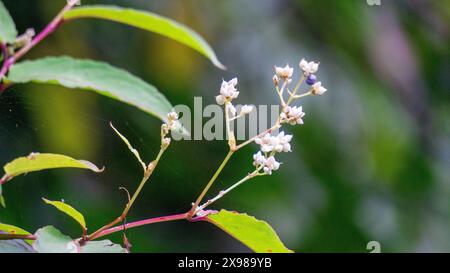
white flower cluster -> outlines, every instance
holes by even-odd
[[[290,142],[292,139],[292,135],[287,135],[283,132],[281,132],[277,136],[272,136],[269,132],[262,137],[254,139],[256,144],[260,145],[260,151],[253,156],[254,162],[253,164],[258,168],[262,168],[263,172],[267,174],[271,174],[273,170],[278,170],[280,163],[275,160],[274,154],[282,152],[291,152],[291,147]]]
[[[322,86],[321,82],[317,82],[317,78],[314,74],[318,71],[319,67],[319,63],[311,61],[311,62],[302,59],[299,64],[300,69],[303,71],[303,74],[306,78],[306,83],[311,86],[311,95],[321,95],[328,90]],[[275,74],[272,79],[277,87],[281,78],[286,84],[290,84],[292,82],[292,78],[294,71],[294,69],[288,65],[284,66],[286,67],[281,67],[275,66]]]
[[[286,106],[284,110],[280,115],[281,122],[284,123],[288,123],[292,125],[300,124],[304,123],[302,119],[305,115],[305,114],[302,109],[302,106],[296,107],[298,106]]]
[[[326,88],[322,86],[321,82],[316,82],[316,83],[312,85],[312,91],[311,91],[313,95],[320,95],[324,94],[327,90]]]
[[[237,98],[240,92],[236,88],[238,81],[236,77],[228,81],[223,80],[221,86],[219,93],[220,93],[216,98],[217,104],[222,105],[226,104],[226,108],[227,114],[231,118],[235,118],[243,116],[248,114],[253,111],[253,106],[247,105],[243,105],[238,115],[235,107],[232,103],[232,100]]]
[[[319,63],[313,62],[309,62],[304,59],[302,59],[299,65],[300,67],[303,71],[305,76],[310,76],[308,75],[313,74],[317,72],[319,67]]]
[[[240,148],[253,141],[260,146],[259,151],[253,155],[253,165],[256,166],[256,172],[260,174],[270,174],[279,169],[281,163],[277,162],[275,155],[278,153],[291,151],[291,146],[290,142],[293,136],[286,134],[282,131],[276,135],[271,134],[272,129],[278,129],[285,123],[292,125],[300,124],[304,123],[303,119],[305,115],[302,106],[289,105],[295,100],[310,95],[323,95],[327,90],[317,78],[315,74],[318,71],[320,63],[316,62],[310,62],[302,59],[299,64],[302,73],[302,77],[292,90],[290,87],[294,73],[294,68],[287,64],[283,67],[275,66],[275,74],[273,77],[273,81],[280,99],[282,110],[276,123],[273,127],[262,134],[236,146],[234,142],[229,142],[230,148]],[[239,114],[231,101],[235,99],[239,96],[239,92],[236,88],[238,81],[236,77],[228,81],[223,80],[221,86],[219,94],[216,98],[216,102],[220,105],[225,105],[225,111],[228,122],[250,113],[253,109],[253,106],[246,105],[242,106]],[[310,91],[298,94],[299,90],[304,80],[310,87]],[[289,97],[285,100],[285,93],[289,93]],[[227,133],[233,134],[233,131]],[[262,169],[263,173],[259,173]]]
[[[277,86],[280,79],[284,80],[287,84],[290,84],[292,82],[292,78],[294,70],[294,69],[287,64],[285,67],[279,67],[275,66],[275,74],[273,78],[273,80]]]
[[[281,163],[277,162],[274,156],[270,156],[267,158],[259,151],[258,153],[254,154],[253,159],[254,157],[254,165],[258,167],[263,167],[264,174],[265,173],[271,175],[273,170],[274,171],[275,171],[279,169]]]
[[[269,133],[266,133],[263,137],[255,139],[255,143],[261,146],[261,151],[265,153],[270,152],[289,152],[291,151],[291,147],[290,142],[292,139],[292,135],[286,135],[283,131],[278,134],[279,135],[273,136]]]
[[[316,95],[320,95],[324,94],[327,90],[326,88],[322,86],[321,82],[317,82],[317,77],[313,74],[317,72],[319,67],[319,63],[313,62],[309,62],[304,59],[302,59],[299,65],[303,72],[306,77],[306,82],[307,84],[312,86],[311,93],[311,94]]]
[[[237,78],[234,78],[228,82],[224,80],[223,79],[220,90],[220,95],[216,96],[216,100],[217,104],[222,105],[226,103],[227,101],[230,102],[234,99],[238,97],[239,93],[239,92],[236,88],[236,86],[238,82]]]
[[[167,147],[170,143],[171,139],[167,137],[166,137],[169,133],[171,131],[177,131],[181,133],[182,133],[183,129],[183,128],[179,121],[178,122],[179,117],[177,113],[172,111],[167,114],[167,119],[166,123],[163,123],[161,127],[161,134],[162,142],[163,146]]]

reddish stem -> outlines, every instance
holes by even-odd
[[[178,220],[182,220],[187,219],[188,215],[188,213],[183,213],[181,214],[180,214],[165,216],[153,218],[148,219],[134,222],[123,225],[121,225],[104,230],[94,236],[95,237],[93,237],[89,239],[92,240],[126,229],[142,226],[161,222],[166,222]]]
[[[1,83],[1,81],[9,69],[9,57],[7,45],[3,43],[0,44],[3,58],[3,62],[2,66],[0,70],[0,94],[6,89],[6,85],[3,83]]]
[[[0,180],[0,186],[8,181],[10,178],[9,176],[5,174]]]
[[[104,236],[127,229],[143,226],[163,222],[167,222],[179,220],[188,220],[189,213],[181,213],[183,214],[178,214],[147,219],[129,223],[125,225],[121,225],[107,229],[99,233],[90,239],[91,240],[97,239]],[[28,235],[6,234],[0,234],[0,240],[22,239],[25,240],[36,240],[36,237],[33,235]],[[215,213],[216,211],[208,211],[205,215],[193,218],[188,221],[192,222],[205,221],[210,213]]]
[[[34,235],[14,234],[0,234],[0,240],[12,240],[16,239],[27,240],[36,240],[36,237]]]
[[[60,26],[63,21],[65,13],[74,7],[76,1],[72,1],[67,3],[67,4],[51,22],[37,35],[32,39],[32,41],[23,47],[12,56],[10,57],[4,57],[4,62],[2,67],[0,71],[0,82],[8,72],[11,66],[31,49],[38,44],[44,39],[51,34]],[[2,56],[7,56],[7,48],[6,44],[2,44],[2,50],[4,55]],[[0,84],[0,94],[10,85]]]

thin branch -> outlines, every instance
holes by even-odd
[[[219,175],[235,151],[231,150],[230,150],[224,159],[219,167],[216,171],[213,176],[205,187],[202,192],[199,196],[196,201],[193,205],[191,210],[190,210],[188,219],[191,219],[193,215],[195,215],[196,210],[198,206],[204,197]]]
[[[303,74],[300,79],[296,85],[294,89],[290,95],[290,96],[286,104],[286,108],[291,103],[294,98],[296,94],[300,88],[305,79],[305,77]]]
[[[174,221],[179,220],[183,220],[188,218],[188,213],[183,213],[181,214],[171,215],[167,216],[152,218],[125,224],[126,225],[121,225],[114,227],[106,229],[96,234],[94,235],[96,236],[91,236],[90,240],[98,239],[98,238],[117,232],[127,229],[148,225],[156,223]]]
[[[0,70],[0,95],[6,88],[6,84],[2,82],[2,80],[6,74],[9,68],[9,60],[10,62],[9,55],[7,45],[3,43],[0,44],[3,58],[3,62],[2,66]]]
[[[130,200],[125,207],[125,208],[120,216],[110,223],[102,227],[90,235],[88,236],[87,240],[93,240],[91,239],[98,237],[96,236],[105,230],[106,230],[116,225],[124,220],[135,201],[146,183],[152,174],[164,150],[162,149],[161,149],[156,159],[151,163],[149,165],[146,172],[137,189]]]
[[[13,178],[5,174],[0,180],[0,185],[2,185],[11,179]]]
[[[261,176],[266,174],[264,173],[260,173],[258,172],[262,169],[261,168],[257,168],[254,172],[250,173],[246,176],[225,190],[218,192],[220,193],[213,198],[207,201],[207,202],[200,206],[196,209],[196,213],[203,210],[210,205],[220,199],[231,191],[245,182],[257,176]]]
[[[113,126],[112,122],[110,122],[110,126],[114,131],[121,139],[127,146],[128,148],[133,154],[137,159],[141,165],[144,171],[145,172],[147,168],[145,163],[144,162],[141,158],[140,154],[139,154],[138,150],[135,149],[124,135],[123,135]]]
[[[276,123],[270,128],[255,136],[240,144],[236,146],[236,150],[238,150],[251,143],[257,138],[259,138],[263,136],[268,133],[270,133],[275,130],[279,128],[280,124],[280,119],[278,118]]]
[[[36,237],[34,235],[20,234],[0,234],[0,240],[12,240],[16,239],[27,240],[36,240]]]
[[[228,139],[228,144],[230,148],[230,150],[234,150],[236,146],[236,141],[233,130],[231,130],[230,126],[230,122],[231,122],[229,114],[230,102],[226,101],[228,102],[225,102],[225,116],[226,128]]]
[[[48,25],[29,43],[16,52],[13,57],[12,57],[14,61],[16,61],[22,57],[24,55],[31,49],[56,30],[61,24],[63,22],[65,13],[72,9],[77,3],[78,1],[69,0],[66,5]]]
[[[27,44],[17,51],[14,55],[4,59],[3,67],[0,71],[0,82],[8,72],[11,66],[18,60],[22,57],[30,50],[55,31],[61,24],[63,22],[64,14],[70,10],[76,5],[79,1],[69,0],[65,6],[51,22],[37,35]],[[11,84],[7,85],[0,85],[0,95],[7,87]],[[6,45],[2,45],[2,50],[3,50]]]

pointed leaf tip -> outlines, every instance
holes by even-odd
[[[83,230],[84,231],[88,230],[87,229],[87,228],[84,216],[81,213],[71,206],[63,202],[59,201],[52,201],[45,198],[42,198],[44,202],[48,204],[53,206],[62,212],[66,214],[72,218],[79,223]]]
[[[108,20],[124,24],[152,32],[159,34],[181,43],[195,50],[211,60],[211,62],[217,67],[226,71],[226,67],[220,62],[211,46],[197,33],[188,27],[180,23],[173,20],[151,12],[119,7],[118,6],[98,5],[93,5],[91,6],[85,6],[76,8],[69,11],[65,14],[64,19],[67,20],[85,18],[94,18]]]
[[[210,222],[226,232],[230,235],[244,244],[255,252],[260,253],[292,253],[293,251],[285,247],[276,233],[273,229],[267,222],[256,219],[255,217],[232,211],[222,210],[218,213],[207,215],[206,221]]]

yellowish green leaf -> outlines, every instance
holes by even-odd
[[[7,176],[11,178],[22,174],[49,169],[62,168],[75,168],[88,169],[95,172],[102,172],[104,169],[100,169],[92,163],[84,160],[77,160],[70,157],[64,155],[43,153],[33,153],[26,157],[21,157],[16,159],[9,163],[4,166],[4,170]]]
[[[87,230],[86,223],[83,215],[78,211],[71,206],[63,202],[59,201],[51,201],[47,199],[43,198],[44,202],[48,204],[53,206],[59,210],[63,212],[78,222],[84,230]]]
[[[245,214],[223,210],[218,213],[207,215],[206,221],[210,222],[226,232],[230,235],[244,244],[255,252],[260,253],[291,253],[293,251],[285,247],[276,233],[273,229],[267,222],[259,220],[254,217]]]
[[[22,228],[7,224],[0,223],[0,231],[2,231],[8,234],[23,235],[30,235],[32,234]],[[24,240],[29,244],[33,243],[32,242],[32,240]]]
[[[130,143],[127,138],[123,135],[114,127],[112,123],[110,123],[111,128],[115,131],[115,132],[122,140],[127,146],[129,150],[133,153],[145,171],[146,169],[146,165],[143,160],[142,160],[138,150],[135,149]]]

